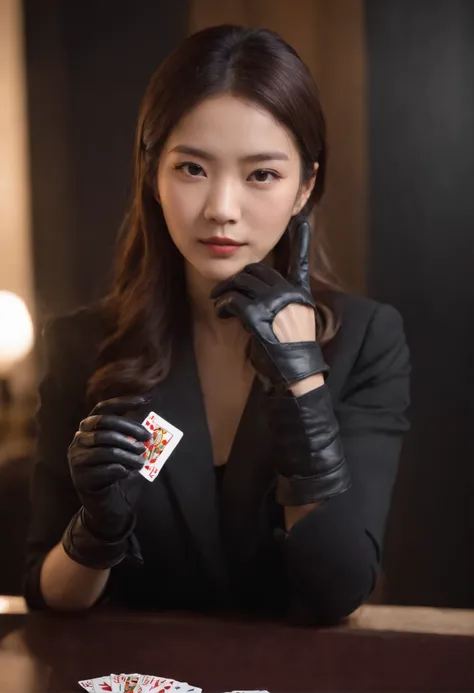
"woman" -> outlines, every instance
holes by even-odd
[[[326,158],[324,121],[314,81],[294,50],[270,31],[221,26],[193,34],[154,74],[144,99],[137,128],[134,195],[121,237],[113,289],[102,303],[51,322],[44,331],[49,367],[40,389],[38,458],[31,487],[32,509],[25,594],[30,608],[85,609],[104,601],[139,608],[234,608],[278,614],[313,623],[332,623],[351,613],[370,595],[376,580],[384,528],[406,420],[409,364],[401,320],[394,308],[343,294],[333,282],[319,238],[313,235],[311,280],[308,268],[310,225],[306,218],[323,193]],[[185,434],[152,484],[139,474],[149,433],[140,422],[153,410]]]

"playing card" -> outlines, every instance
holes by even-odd
[[[156,680],[150,685],[148,693],[171,693],[174,685],[178,682],[173,679],[168,679],[156,677]]]
[[[141,675],[134,693],[149,693],[153,690],[153,693],[168,693],[175,682],[173,679],[168,679],[161,677],[150,675]]]
[[[134,693],[149,693],[149,688],[151,684],[157,677],[150,675],[141,675],[137,683],[136,689]]]
[[[168,458],[174,450],[183,436],[183,432],[178,429],[154,412],[150,412],[142,424],[152,433],[152,437],[145,444],[146,450],[143,454],[145,462],[139,473],[150,482],[154,480]]]
[[[202,689],[191,686],[187,683],[152,675],[128,674],[122,673],[91,679],[82,680],[78,682],[84,689],[90,693],[100,693],[104,692],[120,693],[202,693]]]
[[[120,686],[119,693],[129,693],[135,690],[139,677],[140,679],[140,674],[136,673],[137,674],[128,674],[120,673]]]
[[[191,686],[187,683],[183,682],[175,682],[175,684],[171,689],[170,693],[202,693],[202,689]]]
[[[144,675],[140,675],[140,676],[134,693],[148,693],[150,684],[156,677],[149,675]]]
[[[78,683],[90,693],[112,692],[112,687],[111,683],[110,676],[105,676],[103,677],[98,677],[98,678],[81,681]]]
[[[120,693],[120,674],[114,674],[113,672],[110,676],[111,683],[112,689],[112,693]]]

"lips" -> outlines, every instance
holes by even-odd
[[[208,253],[212,256],[220,258],[233,256],[244,244],[238,242],[231,238],[225,237],[210,237],[201,241]]]
[[[230,238],[224,237],[209,237],[211,238],[203,239],[201,242],[207,245],[222,246],[240,246],[244,244],[239,242],[238,242]]]

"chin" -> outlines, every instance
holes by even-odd
[[[242,270],[245,266],[257,260],[248,257],[247,252],[240,257],[214,258],[204,259],[200,258],[192,263],[195,271],[205,279],[212,282],[219,282],[229,278]]]
[[[209,282],[217,283],[233,276],[243,269],[248,263],[243,264],[234,262],[224,261],[213,263],[213,266],[209,266],[196,268],[200,275]]]

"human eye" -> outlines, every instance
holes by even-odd
[[[200,177],[204,173],[204,169],[199,165],[195,163],[191,162],[183,162],[178,164],[174,167],[176,171],[177,170],[184,171],[185,174],[192,177]]]
[[[249,177],[250,178],[254,177],[255,182],[260,183],[269,183],[278,180],[282,177],[274,171],[269,170],[265,169],[260,169],[253,172]]]

